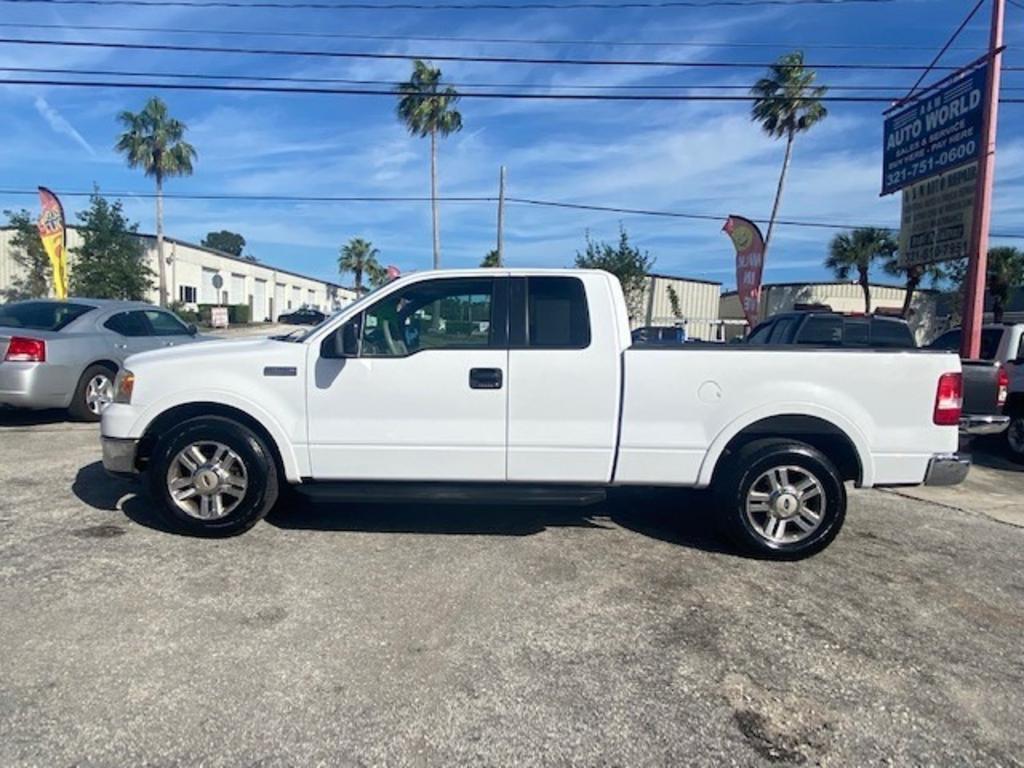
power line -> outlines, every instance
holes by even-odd
[[[274,75],[207,74],[187,72],[65,68],[13,67],[0,67],[0,72],[10,72],[28,74],[47,74],[131,77],[147,77],[255,82],[332,83],[355,85],[377,85],[395,87],[400,83],[395,80],[356,79],[324,77],[305,77]],[[449,84],[457,88],[508,88],[616,91],[648,90],[663,91],[683,89],[717,91],[750,91],[750,85],[684,83],[662,84],[609,85],[596,83],[588,84],[574,84],[483,82],[459,82]],[[830,91],[871,91],[891,93],[899,86],[871,85],[832,85],[824,86]],[[1022,91],[1024,87],[1003,87],[1004,91]]]
[[[625,47],[653,48],[658,47],[685,48],[768,49],[837,50],[888,50],[904,51],[911,50],[932,51],[934,46],[866,43],[729,42],[693,40],[673,41],[639,41],[615,39],[552,39],[496,37],[476,37],[408,34],[404,35],[355,33],[309,32],[271,30],[247,30],[216,28],[208,29],[169,27],[1,22],[0,29],[36,29],[198,35],[289,38],[298,39],[332,39],[404,42],[418,41],[486,44],[574,46]],[[955,50],[980,51],[985,48],[962,46]]]
[[[621,66],[728,69],[762,69],[779,65],[762,62],[739,62],[615,59],[593,59],[493,56],[477,56],[442,54],[408,54],[373,52],[332,51],[307,49],[299,50],[258,48],[234,48],[221,46],[84,41],[78,40],[47,40],[16,38],[0,38],[0,44],[57,47],[70,47],[173,52],[236,54],[326,58],[392,60],[409,61],[415,59],[439,61],[508,64],[595,66]],[[831,70],[920,71],[926,66],[889,63],[811,63],[799,65],[812,69]],[[944,66],[933,69],[955,71],[958,67]],[[1006,70],[1016,69],[1008,66]]]
[[[911,99],[927,75],[938,63],[941,58],[952,45],[964,29],[977,13],[985,2],[985,0],[979,0],[976,4],[942,47],[935,56],[929,65],[920,75],[903,100],[904,101]]]
[[[428,196],[385,196],[277,195],[214,193],[164,193],[164,199],[212,201],[319,203],[424,203],[432,201]],[[506,202],[526,206],[614,213],[630,215],[719,222],[724,220],[728,214],[694,213],[565,202],[532,198],[506,197]],[[854,229],[865,225],[847,224],[789,219],[776,220],[779,225],[809,228],[840,229]],[[440,202],[467,203],[495,203],[498,198],[494,196],[441,196],[436,199]],[[101,193],[104,197],[153,199],[156,193],[123,191]],[[0,189],[0,195],[36,197],[38,190]],[[60,191],[59,197],[90,197],[97,193],[92,191]],[[1008,233],[993,233],[993,237],[1008,239],[1024,239],[1024,234]],[[880,225],[870,225],[884,229],[893,229]]]
[[[236,0],[0,0],[0,3],[25,5],[32,4],[67,6],[77,5],[92,6],[178,7],[195,8],[265,9],[351,11],[403,10],[436,11],[488,10],[493,11],[552,10],[558,11],[575,10],[622,10],[641,9],[662,10],[686,8],[779,6],[831,6],[861,4],[889,4],[900,0],[632,0],[606,3],[577,0],[565,3],[543,2],[528,2],[517,4],[502,2],[479,2],[426,4],[421,2],[389,2],[379,3],[357,2],[334,3],[320,2],[285,2],[278,0],[260,0],[256,2],[240,2]]]
[[[13,79],[0,79],[0,85],[124,89],[141,89],[246,93],[266,93],[284,95],[339,95],[396,97],[395,89],[307,87],[287,87],[267,85],[244,85],[232,84],[144,82],[35,79]],[[737,102],[749,102],[755,98],[750,95],[691,94],[528,93],[501,91],[482,92],[472,91],[460,93],[460,98],[524,100],[576,101]],[[892,99],[875,96],[825,96],[817,100],[826,103],[892,104]],[[1000,104],[1024,104],[1024,98],[1001,98]],[[769,97],[784,102],[789,96]]]

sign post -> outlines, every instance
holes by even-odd
[[[994,0],[987,63],[990,74],[987,81],[985,100],[985,111],[981,139],[982,156],[980,157],[976,200],[963,308],[961,343],[961,356],[970,359],[977,358],[980,352],[980,341],[983,312],[994,172],[996,132],[1002,55],[1005,0]]]

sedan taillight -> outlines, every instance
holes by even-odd
[[[42,340],[16,336],[11,338],[4,358],[5,362],[46,362],[46,343]]]

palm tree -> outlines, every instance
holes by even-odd
[[[442,87],[440,70],[418,59],[413,62],[413,71],[409,81],[399,84],[396,89],[399,96],[397,111],[398,117],[406,126],[410,134],[423,138],[429,136],[431,141],[431,191],[433,234],[433,265],[435,269],[440,268],[440,241],[437,193],[437,140],[439,136],[443,138],[462,129],[462,116],[454,107],[460,97],[453,87]]]
[[[373,285],[383,281],[386,270],[378,261],[379,251],[368,241],[361,238],[353,238],[341,249],[338,264],[339,272],[343,274],[349,272],[353,273],[355,288],[357,295],[362,292],[362,278],[365,274]]]
[[[940,282],[946,278],[946,271],[939,264],[911,265],[904,265],[900,263],[897,253],[893,251],[891,255],[886,256],[883,265],[883,269],[888,275],[905,278],[905,292],[904,301],[901,311],[901,317],[907,320],[915,292],[926,280],[933,285]]]
[[[480,267],[485,268],[491,268],[500,267],[501,265],[497,249],[491,249],[485,256],[481,262]]]
[[[159,293],[160,306],[167,306],[167,287],[163,224],[163,182],[166,177],[191,175],[197,155],[195,147],[183,140],[187,127],[184,123],[170,116],[166,105],[159,97],[152,97],[138,114],[123,110],[118,117],[125,129],[117,141],[116,150],[124,154],[130,167],[143,169],[146,176],[154,178],[156,186],[156,217]]]
[[[890,258],[898,247],[889,230],[874,228],[859,228],[850,232],[836,235],[830,243],[829,255],[825,262],[826,268],[831,269],[839,280],[848,280],[851,272],[857,270],[857,280],[864,294],[865,312],[871,313],[871,305],[869,272],[872,262],[880,258]]]
[[[826,87],[813,85],[816,75],[815,70],[804,67],[804,56],[802,51],[796,51],[782,56],[770,67],[768,76],[759,79],[750,91],[754,98],[751,114],[752,121],[760,123],[763,130],[772,138],[786,138],[784,159],[765,240],[765,254],[770,243],[791,158],[793,142],[797,134],[805,132],[827,116],[827,111],[821,102],[827,91]]]
[[[1001,246],[989,249],[986,273],[987,289],[992,298],[993,318],[995,323],[1002,323],[1005,310],[1012,289],[1024,285],[1024,253],[1014,247]]]

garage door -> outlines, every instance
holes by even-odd
[[[253,301],[252,319],[257,322],[266,319],[267,315],[267,280],[256,279],[254,282]]]

